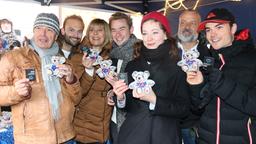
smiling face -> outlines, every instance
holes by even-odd
[[[157,21],[151,19],[149,20],[148,20],[142,24],[142,36],[143,42],[146,47],[146,48],[151,49],[155,49],[159,47],[159,45],[161,45],[167,37],[166,38],[166,33],[161,26],[161,24]]]
[[[111,31],[112,37],[115,43],[119,46],[120,46],[125,43],[129,39],[131,34],[132,34],[133,30],[133,27],[129,28],[128,22],[124,19],[118,19],[116,20],[112,20],[111,23]]]
[[[89,40],[92,46],[96,48],[98,47],[102,47],[104,43],[105,37],[105,33],[104,26],[102,25],[91,25],[89,28]]]
[[[61,32],[64,37],[66,43],[72,46],[76,46],[80,43],[83,33],[84,26],[83,24],[80,20],[74,19],[68,19],[65,24],[65,27],[61,29]]]
[[[224,24],[218,23],[207,23],[205,26],[206,33],[206,37],[209,42],[214,49],[220,49],[224,47],[228,47],[228,46],[232,45],[233,39],[234,39],[234,35],[237,29],[237,25],[235,24],[232,25],[232,28],[229,23],[222,23]]]
[[[1,25],[1,29],[4,33],[8,33],[12,32],[12,24],[8,22],[2,22]]]
[[[57,38],[57,36],[54,30],[50,28],[43,26],[37,26],[39,27],[35,27],[33,31],[34,33],[33,38],[37,47],[44,49],[48,49],[51,48],[52,44],[54,43]]]
[[[186,11],[180,15],[179,20],[178,37],[182,42],[189,42],[196,41],[198,37],[197,29],[199,25],[200,21],[200,15],[194,11]]]

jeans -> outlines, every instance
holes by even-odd
[[[190,128],[186,128],[188,129],[183,129],[181,130],[182,136],[182,137],[184,144],[196,144],[196,135],[194,131]]]
[[[93,143],[82,143],[77,141],[77,142],[73,144],[113,144],[109,141],[111,140],[107,140],[106,142],[102,143],[97,142]]]
[[[77,144],[75,140],[71,139],[71,140],[65,142],[62,144]]]

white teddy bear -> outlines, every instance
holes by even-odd
[[[104,60],[99,62],[100,68],[96,70],[96,73],[100,76],[98,77],[103,78],[109,74],[114,74],[115,72],[116,67],[114,66],[110,66],[112,65],[112,61],[110,60]]]
[[[99,65],[100,63],[103,59],[100,55],[100,51],[98,50],[92,49],[88,50],[90,51],[88,54],[87,59],[95,60],[95,63],[94,61],[93,66]]]
[[[133,81],[133,82],[129,84],[129,88],[132,89],[136,89],[138,93],[149,93],[150,89],[155,83],[153,80],[149,79],[148,79],[150,75],[149,71],[134,71],[132,74],[132,76],[135,81]]]
[[[63,75],[60,74],[58,67],[59,64],[61,64],[65,63],[66,59],[64,57],[60,56],[52,56],[51,61],[53,63],[46,65],[47,73],[48,75],[52,76],[56,76],[61,78]]]
[[[200,54],[197,50],[192,50],[185,52],[182,57],[182,60],[177,63],[177,65],[181,67],[184,72],[191,71],[196,71],[200,68],[199,67],[203,65],[202,61],[199,59],[198,58]]]

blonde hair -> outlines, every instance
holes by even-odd
[[[105,20],[96,18],[97,19],[93,19],[88,26],[87,30],[86,31],[86,37],[84,37],[83,41],[82,39],[82,44],[90,47],[92,46],[89,41],[89,37],[88,39],[90,29],[91,27],[96,25],[99,26],[103,26],[105,34],[104,42],[102,46],[102,50],[101,55],[102,57],[107,58],[109,57],[109,54],[112,48],[112,38],[110,29],[109,25]]]

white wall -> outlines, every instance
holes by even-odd
[[[13,22],[13,28],[21,30],[21,35],[22,37],[26,35],[26,36],[30,37],[32,36],[33,24],[36,17],[38,13],[44,12],[48,12],[55,13],[58,17],[59,15],[59,8],[55,6],[47,7],[41,6],[40,3],[13,1],[5,1],[1,0],[0,3],[0,11],[1,9],[0,15],[0,19],[6,18]]]

